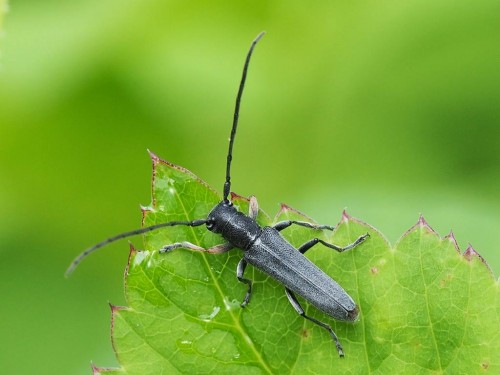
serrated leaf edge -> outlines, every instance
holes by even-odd
[[[406,231],[402,235],[391,248],[396,249],[401,242],[410,234],[416,230],[423,229],[436,236],[442,241],[450,241],[453,245],[459,255],[463,258],[470,262],[474,259],[479,259],[493,279],[498,282],[491,268],[485,259],[469,244],[466,250],[462,253],[452,230],[447,236],[442,237],[431,227],[422,214],[420,214],[419,218],[416,224],[415,224]]]
[[[486,268],[494,280],[494,275],[491,269],[483,257],[469,244],[466,250],[462,254],[455,237],[452,231],[443,238],[428,224],[423,215],[420,215],[417,223],[404,232],[402,236],[397,241],[393,247],[383,234],[377,229],[363,221],[355,218],[349,215],[346,210],[343,210],[341,218],[334,231],[343,223],[355,222],[360,224],[377,233],[387,244],[391,248],[397,248],[398,244],[407,236],[415,230],[423,229],[436,236],[442,241],[446,240],[451,242],[457,253],[470,262],[474,259],[479,259]],[[162,164],[168,167],[176,169],[190,176],[210,190],[219,195],[215,190],[204,181],[187,169],[164,160],[160,158],[155,154],[148,150],[153,165],[152,188],[152,207],[141,207],[144,222],[146,212],[151,211],[156,204],[156,200],[154,190],[157,166]],[[287,205],[282,203],[278,212],[274,218],[274,223],[280,215],[289,211],[299,215],[311,222],[316,223],[313,219],[299,211]],[[116,350],[113,335],[114,322],[116,313],[121,310],[129,310],[129,307],[115,306],[110,304],[112,314],[111,331],[112,345],[118,360],[119,360]],[[94,374],[99,374],[111,371],[123,371],[123,368],[99,367],[92,364],[92,369]],[[130,243],[130,250],[127,264],[124,275],[125,281],[128,273],[133,256],[138,252]],[[232,192],[232,199],[248,202],[248,198],[243,197]],[[268,373],[272,373],[263,359],[258,354],[259,362]],[[233,317],[236,329],[240,330],[237,318]],[[251,345],[250,346],[255,352],[255,347]],[[244,331],[242,333],[244,337]]]

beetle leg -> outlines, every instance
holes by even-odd
[[[298,248],[299,252],[303,254],[316,244],[319,243],[323,244],[325,246],[335,250],[339,252],[342,252],[353,248],[364,241],[365,239],[369,237],[369,236],[368,232],[367,234],[361,236],[352,243],[344,247],[341,247],[327,242],[318,238],[315,238],[306,242]]]
[[[232,249],[234,247],[229,243],[225,243],[214,246],[210,248],[206,249],[202,247],[198,246],[186,241],[180,242],[164,246],[158,252],[163,253],[168,252],[178,248],[184,248],[196,251],[206,252],[212,254],[218,254],[226,252]]]
[[[329,332],[334,341],[340,357],[344,357],[344,354],[342,346],[337,336],[331,327],[331,326],[316,319],[306,315],[304,310],[296,298],[295,294],[287,288],[285,288],[285,292],[287,296],[289,301],[298,314],[325,329]]]
[[[248,289],[244,299],[240,306],[244,308],[249,303],[252,291],[252,281],[243,277],[245,269],[247,265],[247,262],[243,259],[241,259],[237,266],[237,278],[239,281],[248,285]]]
[[[207,249],[205,249],[205,252],[212,254],[219,254],[224,253],[234,248],[233,247],[230,243],[223,243],[218,245],[217,245]]]
[[[272,227],[279,231],[280,231],[292,225],[293,224],[301,226],[319,230],[321,229],[334,230],[335,227],[327,225],[320,225],[302,221],[288,220],[284,221],[281,221],[277,223]]]
[[[249,217],[255,220],[258,214],[259,209],[257,199],[255,196],[251,196],[250,198],[249,205]]]

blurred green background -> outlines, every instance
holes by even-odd
[[[251,40],[262,30],[269,32],[255,51],[243,103],[233,166],[233,189],[243,195],[256,194],[262,207],[272,215],[283,201],[324,223],[337,223],[343,209],[381,230],[393,244],[423,213],[431,226],[443,236],[452,228],[463,251],[469,242],[487,259],[496,277],[500,271],[497,230],[500,226],[500,42],[500,4],[497,0],[344,2],[262,1],[251,2],[130,0],[12,1],[2,23],[0,89],[0,374],[90,374],[90,361],[100,365],[116,365],[109,338],[110,313],[106,303],[123,304],[122,276],[128,253],[127,242],[117,243],[87,260],[68,281],[63,276],[66,266],[82,249],[110,235],[141,226],[140,204],[149,204],[151,164],[146,149],[193,171],[218,190],[222,188],[227,140],[243,61]],[[140,248],[140,237],[132,240]]]

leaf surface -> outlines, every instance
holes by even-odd
[[[185,240],[206,248],[224,242],[221,238],[202,227],[172,227],[145,234],[143,251],[131,250],[125,278],[126,307],[112,307],[112,341],[120,365],[119,369],[93,368],[96,374],[310,374],[378,374],[453,374],[500,373],[500,311],[499,284],[478,254],[470,247],[461,255],[452,234],[443,238],[439,237],[422,218],[392,247],[378,231],[366,224],[344,213],[334,233],[293,226],[281,232],[296,247],[316,236],[343,247],[368,231],[370,238],[355,249],[342,253],[317,245],[305,255],[333,278],[349,293],[359,306],[360,319],[353,323],[335,321],[300,299],[308,315],[330,324],[343,344],[346,357],[341,359],[327,331],[300,317],[288,302],[282,285],[249,265],[244,276],[254,281],[252,300],[246,308],[239,307],[247,288],[236,280],[236,267],[243,254],[238,248],[217,256],[179,248],[164,255],[157,251],[165,245]],[[153,154],[153,202],[142,210],[144,226],[167,221],[203,219],[221,199],[215,191],[189,171],[161,160]],[[284,204],[273,220],[261,210],[257,220],[262,226],[287,219],[314,221]],[[248,200],[234,195],[233,202],[244,213],[248,213]]]

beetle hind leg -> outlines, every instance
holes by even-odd
[[[289,301],[296,311],[300,315],[306,319],[311,321],[316,324],[328,331],[334,341],[340,357],[344,357],[343,348],[337,336],[331,327],[331,326],[316,319],[306,315],[304,310],[296,298],[295,294],[287,288],[285,288],[285,292],[287,296]]]
[[[341,247],[327,242],[323,240],[318,238],[314,238],[308,241],[302,245],[298,248],[299,252],[303,254],[315,245],[319,243],[327,247],[335,250],[339,252],[343,252],[351,249],[355,247],[366,240],[369,236],[368,232],[367,234],[363,235],[359,237],[352,243],[344,247]]]
[[[243,301],[240,306],[243,308],[249,303],[252,291],[252,280],[243,277],[245,269],[247,265],[247,262],[243,259],[241,259],[237,266],[237,278],[239,281],[248,285],[248,289]]]

